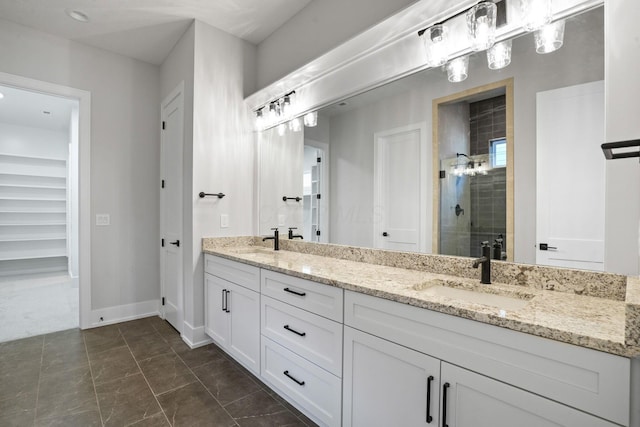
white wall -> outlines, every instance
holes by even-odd
[[[324,0],[312,2],[258,45],[257,60],[258,79],[256,88],[262,88],[293,71],[330,50],[416,1],[416,0]]]
[[[151,300],[159,299],[159,280],[158,239],[159,216],[157,208],[159,201],[157,188],[159,176],[159,68],[155,66],[30,29],[4,20],[0,20],[0,71],[84,90],[91,92],[91,192],[92,218],[98,213],[110,213],[111,227],[92,227],[92,310]]]
[[[425,120],[431,129],[431,100],[491,82],[514,77],[514,110],[515,200],[514,249],[516,262],[535,263],[535,188],[535,92],[597,80],[604,79],[604,46],[602,37],[589,37],[587,44],[568,22],[565,37],[565,45],[556,53],[541,56],[534,52],[532,34],[514,41],[514,51],[522,52],[524,56],[515,58],[508,67],[497,72],[487,69],[485,57],[477,55],[471,59],[469,77],[466,81],[456,84],[447,83],[447,75],[439,70],[428,70],[429,77],[418,90],[407,92],[407,87],[399,81],[396,87],[397,93],[380,102],[333,117],[330,124],[331,140],[331,242],[372,246],[368,236],[372,236],[371,200],[373,193],[373,133]],[[431,145],[431,133],[428,138]]]
[[[16,154],[25,156],[44,157],[60,159],[66,160],[68,156],[69,132],[51,130],[7,123],[0,123],[0,153]]]

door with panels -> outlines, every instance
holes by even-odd
[[[440,360],[349,327],[344,327],[344,335],[343,426],[348,427],[401,426],[405,427],[420,426],[439,426],[439,394]]]

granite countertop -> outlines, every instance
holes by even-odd
[[[636,278],[563,269],[540,268],[527,266],[527,282],[517,274],[512,277],[506,273],[519,265],[511,263],[492,263],[499,268],[492,285],[481,285],[478,280],[480,271],[469,268],[469,258],[461,258],[374,250],[334,245],[313,244],[281,240],[281,250],[276,252],[255,237],[203,239],[203,252],[332,286],[535,335],[626,357],[640,356],[640,280]],[[406,267],[407,257],[412,261],[411,268]],[[375,262],[362,262],[362,258],[371,261],[372,253]],[[500,278],[510,282],[505,284],[495,280]],[[482,301],[485,294],[491,294],[486,301]]]

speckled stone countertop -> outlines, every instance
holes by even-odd
[[[203,252],[240,262],[333,286],[543,337],[627,357],[640,356],[640,279],[620,275],[499,262],[492,263],[492,285],[479,285],[479,271],[471,268],[469,258],[396,252],[344,246],[281,240],[281,251],[273,251],[271,242],[264,243],[256,237],[237,237],[233,238],[203,238]],[[504,305],[499,298],[485,303],[473,297],[479,293],[505,297]],[[460,296],[435,292],[442,287],[475,293],[460,292]]]

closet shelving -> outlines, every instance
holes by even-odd
[[[50,270],[67,269],[67,162],[63,159],[0,153],[0,262],[2,267],[0,273],[45,269]]]

